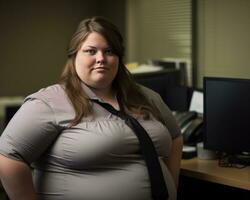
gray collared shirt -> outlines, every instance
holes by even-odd
[[[78,124],[70,128],[66,128],[74,117],[74,110],[62,86],[57,84],[41,90],[27,97],[24,103],[12,119],[4,131],[0,139],[0,153],[10,158],[22,161],[32,165],[34,169],[34,185],[40,200],[118,200],[151,200],[151,193],[146,164],[140,153],[138,139],[130,128],[119,118],[113,115],[101,107],[97,104],[93,104],[93,116],[86,117]],[[171,199],[176,199],[176,189],[171,176],[166,166],[161,159],[168,156],[171,148],[172,139],[180,135],[180,131],[170,111],[158,94],[147,88],[141,87],[143,91],[158,107],[164,117],[165,125],[153,118],[147,120],[139,119],[140,124],[145,128],[152,140],[158,153],[159,158],[166,181]],[[82,88],[91,99],[99,99],[86,85],[82,84]]]

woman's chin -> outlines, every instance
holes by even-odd
[[[102,89],[110,87],[112,83],[111,79],[103,78],[99,79],[98,79],[93,82],[93,87],[98,89]]]

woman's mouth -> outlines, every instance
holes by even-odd
[[[96,67],[92,70],[99,71],[107,71],[109,69],[107,67],[101,66],[100,67]]]

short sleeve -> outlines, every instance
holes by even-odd
[[[59,128],[55,122],[55,117],[53,111],[48,104],[41,100],[37,99],[29,99],[24,103],[11,120],[5,129],[0,138],[0,154],[5,155],[5,156],[16,160],[20,160],[26,162],[30,164],[35,161],[43,154],[56,138],[59,132]]]

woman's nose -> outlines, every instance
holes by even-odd
[[[99,51],[96,55],[96,59],[97,63],[104,63],[105,61],[105,56],[103,52]]]

